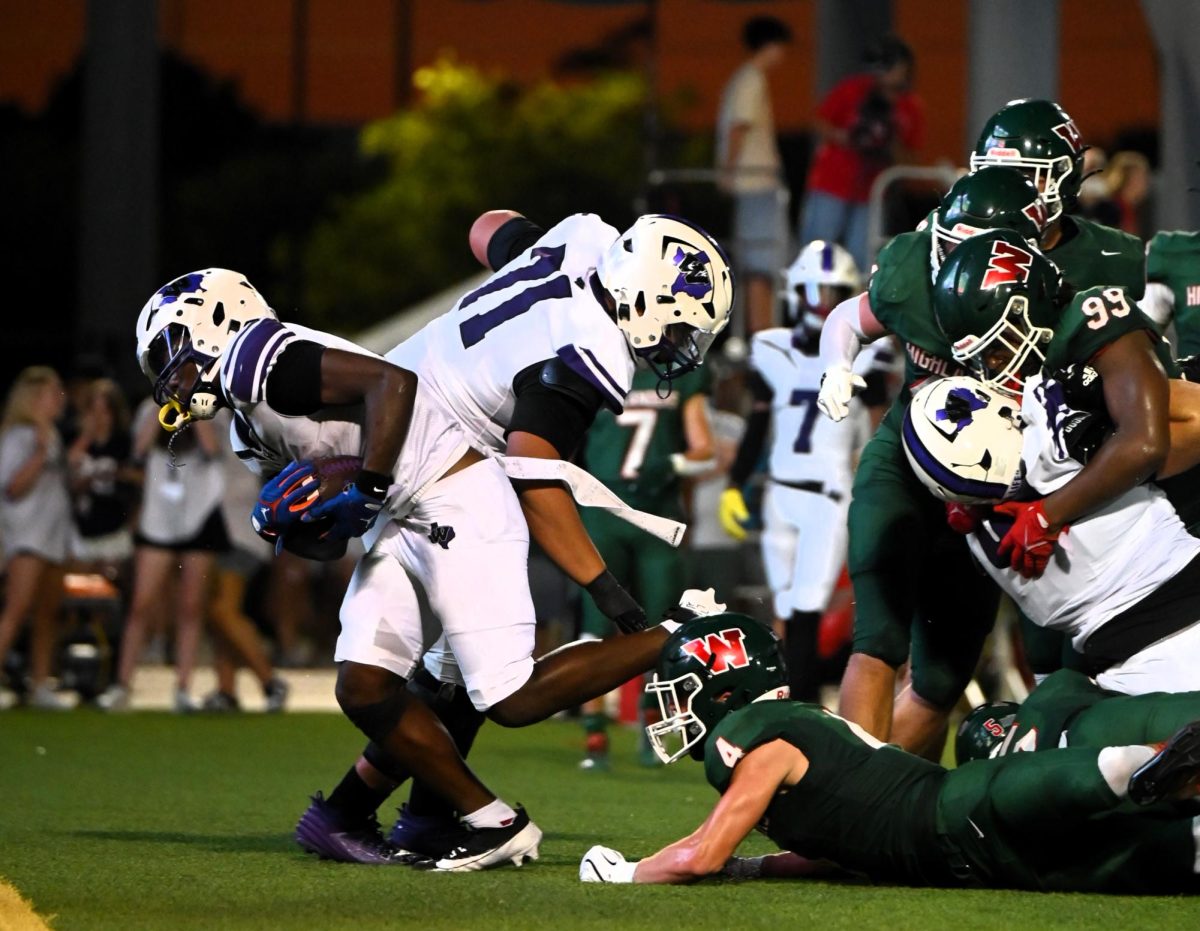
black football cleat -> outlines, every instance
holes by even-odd
[[[1149,805],[1165,799],[1172,800],[1186,796],[1180,794],[1190,787],[1195,787],[1200,780],[1200,721],[1195,721],[1182,728],[1166,742],[1155,756],[1136,770],[1130,778],[1128,792],[1130,799],[1140,805]]]
[[[518,867],[529,861],[538,859],[542,832],[530,819],[522,806],[515,809],[516,814],[511,824],[494,828],[474,828],[464,825],[461,836],[452,848],[438,859],[428,859],[414,864],[417,868],[450,872],[466,872],[480,870],[509,862]]]

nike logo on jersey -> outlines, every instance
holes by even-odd
[[[1121,254],[1119,250],[1117,251],[1100,250],[1100,254],[1103,256],[1115,256]]]

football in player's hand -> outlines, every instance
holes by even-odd
[[[322,535],[329,529],[330,518],[311,522],[299,522],[290,527],[283,535],[283,548],[304,558],[320,561],[332,561],[340,558],[346,553],[347,540],[321,540]],[[347,484],[354,481],[362,467],[362,458],[355,456],[335,456],[314,460],[313,464],[318,482],[316,501],[325,501],[339,494]]]

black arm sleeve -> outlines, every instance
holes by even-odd
[[[747,425],[729,474],[729,486],[739,487],[745,484],[760,460],[769,429],[771,413],[770,403],[773,398],[773,392],[758,372],[751,371],[747,386],[754,400],[754,405],[747,421]]]
[[[886,372],[879,369],[872,369],[865,375],[866,387],[858,396],[862,403],[868,407],[876,407],[886,404],[888,399],[888,377]]]
[[[487,254],[488,263],[493,270],[499,269],[534,244],[544,233],[541,227],[524,217],[516,217],[509,220],[497,229],[488,243]]]
[[[590,427],[604,400],[599,390],[571,369],[561,359],[555,358],[529,366],[518,373],[513,382],[516,405],[506,433],[525,432],[535,435],[551,443],[563,459],[569,459]]]
[[[277,357],[265,383],[265,398],[274,410],[286,416],[306,416],[314,413],[321,408],[321,362],[325,346],[309,340],[295,340],[287,345]]]

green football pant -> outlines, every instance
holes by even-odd
[[[1099,771],[1097,760],[1100,750],[1080,748],[1018,754],[998,759],[970,762],[948,774],[938,800],[938,827],[969,879],[981,885],[1064,891],[1139,893],[1200,892],[1200,877],[1196,877],[1196,823],[1167,804],[1141,809],[1114,794]]]
[[[974,563],[964,539],[947,527],[944,506],[917,480],[907,462],[895,424],[900,422],[895,405],[866,447],[856,473],[850,510],[848,561],[856,602],[853,651],[876,657],[891,666],[900,666],[911,653],[913,686],[916,693],[936,707],[948,708],[956,701],[972,676],[984,642],[994,622],[999,598],[998,588]]]

